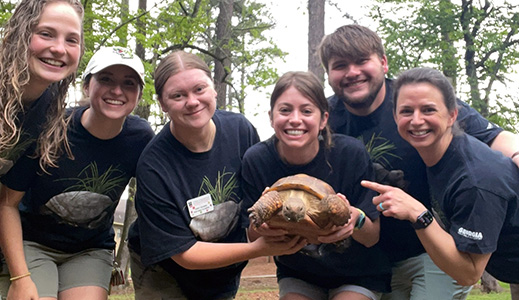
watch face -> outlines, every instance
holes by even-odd
[[[432,214],[429,210],[426,210],[418,217],[416,222],[411,224],[414,229],[421,229],[425,228],[431,224],[433,222],[434,218]]]

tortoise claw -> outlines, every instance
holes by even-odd
[[[250,208],[248,210],[251,223],[256,229],[267,220],[268,220],[273,216],[282,208],[283,202],[277,191],[269,191],[261,196],[255,204]]]

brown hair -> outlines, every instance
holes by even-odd
[[[318,107],[321,113],[321,119],[327,111],[329,113],[329,107],[328,102],[324,93],[324,88],[317,76],[310,72],[295,71],[297,72],[288,72],[281,76],[277,82],[271,95],[270,102],[270,107],[272,111],[278,98],[287,90],[291,87],[295,88]],[[321,134],[324,140],[325,149],[328,149],[332,147],[331,129],[327,123],[325,127],[322,131]]]
[[[378,55],[381,59],[385,54],[384,47],[380,38],[375,32],[366,27],[358,25],[345,25],[335,30],[335,32],[324,37],[318,48],[318,53],[322,64],[328,73],[328,64],[330,59],[334,57],[339,57],[354,61],[367,58],[374,53]]]
[[[443,97],[443,102],[450,113],[457,109],[457,98],[453,87],[450,80],[439,71],[435,69],[424,67],[418,67],[402,72],[393,83],[393,113],[396,113],[397,106],[397,102],[400,91],[403,86],[421,83],[426,83],[430,84],[439,90]],[[462,132],[462,130],[456,121],[452,127],[452,134],[456,135]]]
[[[24,110],[22,95],[30,79],[30,73],[28,62],[29,47],[33,32],[40,19],[46,4],[54,2],[66,2],[73,7],[82,21],[84,12],[83,7],[79,0],[22,0],[16,8],[14,13],[7,22],[3,30],[4,34],[0,47],[0,153],[8,153],[19,142],[21,133],[18,124],[18,114]],[[47,115],[47,120],[38,138],[36,154],[40,157],[40,166],[44,169],[49,166],[55,167],[55,160],[62,154],[64,146],[68,154],[71,155],[67,141],[66,130],[68,121],[64,116],[66,105],[66,95],[70,84],[74,81],[76,76],[75,72],[62,80],[50,85],[51,97],[56,100],[51,103]],[[81,57],[84,51],[83,32],[81,27]],[[0,162],[5,160],[0,158]]]
[[[201,58],[194,54],[179,50],[171,53],[161,60],[154,73],[154,79],[155,91],[159,98],[159,100],[161,99],[164,86],[167,81],[170,77],[175,75],[181,71],[185,70],[194,69],[199,69],[205,72],[208,77],[212,80],[211,72],[208,66]]]
[[[393,87],[393,111],[396,112],[397,100],[401,88],[405,85],[421,83],[427,83],[437,88],[443,96],[443,101],[448,111],[451,112],[457,108],[457,103],[454,89],[448,78],[443,75],[440,71],[430,68],[423,67],[419,68],[414,68],[401,73],[394,82]]]

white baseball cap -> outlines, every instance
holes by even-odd
[[[135,55],[131,52],[124,48],[118,47],[103,47],[95,53],[91,58],[82,76],[83,80],[90,74],[95,74],[100,71],[108,67],[115,65],[123,65],[127,66],[131,68],[138,74],[142,84],[144,85],[144,67],[141,60]]]

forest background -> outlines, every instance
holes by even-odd
[[[277,78],[288,70],[311,70],[322,78],[328,96],[331,92],[315,50],[323,35],[333,32],[339,26],[355,23],[369,27],[380,35],[384,42],[390,66],[388,77],[395,77],[400,71],[419,66],[435,67],[451,78],[460,98],[468,102],[486,117],[507,129],[516,132],[519,119],[517,95],[519,91],[517,68],[519,64],[519,2],[510,0],[375,0],[353,1],[323,0],[81,0],[85,8],[85,53],[78,72],[78,79],[92,54],[102,46],[118,45],[131,48],[145,62],[147,83],[143,99],[135,113],[149,120],[158,131],[168,118],[159,111],[154,95],[152,73],[161,58],[177,48],[200,54],[212,68],[218,93],[218,107],[244,113],[258,129],[262,140],[272,135],[267,114],[270,91]],[[0,23],[8,18],[16,5],[16,0],[0,0]],[[81,94],[79,83],[71,90],[70,105],[79,101]]]
[[[380,35],[385,44],[389,65],[388,77],[396,77],[400,71],[419,66],[436,67],[452,80],[459,97],[469,103],[490,120],[513,132],[517,132],[519,120],[519,77],[517,71],[519,64],[519,3],[515,0],[368,0],[360,1],[316,0],[81,0],[85,8],[84,31],[86,51],[78,71],[78,81],[70,91],[70,104],[74,105],[81,99],[80,77],[89,59],[100,47],[117,45],[131,48],[144,62],[146,70],[146,83],[143,98],[134,113],[148,120],[157,131],[167,122],[167,116],[161,112],[155,100],[152,76],[154,69],[161,59],[173,50],[181,49],[199,54],[212,69],[218,94],[218,108],[244,113],[257,128],[261,138],[266,140],[272,133],[267,115],[270,92],[278,77],[287,71],[309,70],[321,77],[327,96],[332,93],[326,82],[324,71],[315,53],[318,44],[324,35],[332,32],[339,26],[355,23],[369,27]],[[18,1],[0,0],[0,23],[4,22],[12,13]],[[123,240],[128,226],[135,216],[132,201],[128,201]],[[117,259],[123,267],[127,266],[127,251],[118,251]]]

